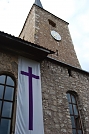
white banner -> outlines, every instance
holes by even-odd
[[[17,104],[16,119],[15,134],[44,134],[43,120],[42,103],[41,86],[40,69],[40,63],[21,57],[19,58],[18,69],[18,85],[17,100]]]

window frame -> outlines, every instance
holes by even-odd
[[[0,73],[0,76],[3,76],[4,74],[5,78],[5,82],[4,83],[0,83],[0,86],[1,84],[4,88],[3,91],[3,95],[1,99],[0,97],[0,101],[2,101],[1,109],[0,110],[1,110],[0,113],[0,122],[1,124],[1,119],[5,119],[10,120],[10,134],[12,133],[12,129],[13,119],[14,108],[15,98],[16,84],[16,82],[15,78],[12,74],[5,72],[4,73]],[[11,113],[11,117],[4,117],[2,114],[3,106],[4,102],[8,102],[12,104]],[[13,88],[14,92],[13,90],[13,98],[14,99],[10,100],[4,98],[6,89],[6,87],[10,87]],[[6,84],[7,80],[7,77],[10,77],[13,81],[14,85],[10,85]]]
[[[80,119],[81,115],[80,117],[80,112],[78,108],[78,96],[75,92],[71,91],[68,91],[67,94],[67,98],[69,106],[69,111],[71,119],[73,116],[74,120],[75,127],[73,127],[72,120],[71,121],[72,127],[72,131],[75,130],[76,132],[76,134],[78,134],[78,130],[81,130],[81,133],[83,134],[83,130],[81,118]],[[76,109],[78,114],[75,114],[75,111],[74,106],[76,106]],[[70,102],[68,98],[68,97],[68,93],[70,96]],[[72,97],[73,96],[75,100],[75,102],[73,102]],[[71,106],[72,109],[70,109],[70,104]],[[76,116],[77,118],[79,120],[76,120]],[[72,112],[74,113],[71,113]],[[80,124],[77,124],[78,123]]]

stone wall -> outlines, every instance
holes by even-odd
[[[38,7],[36,7],[35,10],[35,15],[40,17],[36,17],[35,21],[35,25],[36,29],[37,27],[39,28],[34,31],[36,31],[35,34],[36,38],[35,36],[35,43],[50,49],[56,52],[54,53],[56,54],[51,55],[51,57],[53,57],[55,59],[65,63],[69,64],[73,66],[81,68],[80,67],[80,66],[75,52],[73,44],[69,30],[68,25],[68,23],[59,18],[52,14]],[[61,41],[56,41],[51,35],[51,31],[54,30],[60,34],[61,36]],[[49,20],[53,21],[56,25],[54,28],[53,26],[49,24]]]
[[[18,75],[17,76],[18,72],[18,57],[16,55],[5,52],[0,52],[0,72],[7,72],[11,74],[17,79]]]
[[[18,57],[16,55],[6,52],[1,52],[0,50],[0,74],[2,74],[2,73],[10,75],[10,76],[15,77],[13,78],[17,81],[15,81],[16,85],[15,100],[14,105],[13,116],[13,118],[12,123],[13,121],[12,126],[12,134],[13,134],[15,125],[15,121],[16,107],[16,99],[17,87],[18,73]]]
[[[76,92],[78,96],[79,108],[81,114],[81,118],[83,126],[84,134],[89,134],[89,75],[83,74],[73,70],[71,70],[71,76],[69,76],[68,69],[69,68],[63,67],[46,60],[41,63],[41,69],[42,87],[43,105],[44,123],[45,134],[72,134],[72,129],[69,111],[67,98],[66,93],[66,92],[70,90]]]
[[[35,29],[35,8],[32,8],[28,15],[23,27],[23,28],[19,36],[20,38],[29,42],[34,43],[34,39]]]
[[[60,61],[71,65],[76,67],[81,68],[75,52],[73,44],[69,30],[68,25],[68,23],[52,14],[41,8],[35,5],[34,4],[29,14],[28,15],[23,28],[19,37],[27,41],[37,44],[46,48],[49,49],[53,50],[56,53],[52,55],[49,55],[59,61]],[[62,39],[60,40],[62,41],[56,41],[51,35],[51,30],[54,30],[60,34]],[[54,22],[56,26],[54,28],[53,26],[49,24],[49,20],[53,21],[53,24]]]
[[[44,125],[45,134],[72,134],[72,128],[71,123],[69,110],[67,98],[66,93],[68,90],[74,91],[78,94],[78,98],[79,108],[81,116],[82,123],[84,134],[89,134],[89,74],[87,73],[80,73],[84,71],[79,72],[76,68],[74,71],[71,67],[71,77],[68,72],[68,68],[61,65],[57,62],[58,63],[55,63],[49,60],[44,60],[41,64],[41,76],[42,82],[41,80],[42,86],[43,113]],[[18,74],[18,58],[16,55],[7,53],[0,52],[0,72],[7,72],[13,75],[17,82]],[[15,127],[15,110],[14,110],[13,127],[14,125]],[[13,108],[16,109],[16,101],[15,103],[15,108]],[[13,128],[13,132],[14,130],[14,126]]]

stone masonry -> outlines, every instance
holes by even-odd
[[[15,121],[16,107],[16,100],[17,88],[18,74],[18,56],[15,55],[11,53],[1,51],[1,48],[0,50],[0,75],[3,74],[7,74],[14,78],[16,87],[15,96],[14,108],[13,113],[13,119],[12,123],[13,121],[12,126],[12,134],[13,134],[15,125]]]
[[[17,77],[18,71],[18,56],[17,56],[13,54],[11,54],[7,52],[1,52],[0,50],[0,72],[8,72],[8,74],[13,76],[13,78],[14,76],[17,81],[18,75]]]
[[[47,59],[46,59],[40,63],[41,65],[41,78],[42,96],[43,116],[44,124],[44,128],[45,134],[72,134],[72,129],[70,116],[68,102],[66,94],[67,91],[74,91],[77,93],[78,97],[78,104],[81,117],[84,134],[89,134],[89,91],[89,73],[87,73],[81,70],[81,73],[77,68],[73,69],[73,67],[69,67],[71,68],[71,76],[69,76],[68,69],[68,65],[63,64],[63,65],[56,61],[51,59],[51,62],[48,57]],[[12,76],[16,79],[16,84],[17,86],[18,72],[18,56],[15,55],[11,53],[5,52],[0,52],[0,72],[1,74],[6,72],[7,73]],[[14,115],[13,119],[13,123],[12,127],[14,132],[15,120],[16,102],[15,100]]]
[[[44,122],[44,124],[45,134],[72,134],[72,129],[70,117],[68,102],[66,92],[69,91],[74,91],[77,93],[78,97],[78,104],[81,117],[84,134],[89,134],[89,74],[80,73],[76,70],[71,69],[72,76],[69,76],[67,67],[60,66],[60,63],[59,65],[46,60],[42,62],[41,67],[42,88],[43,104]]]
[[[68,23],[52,14],[45,10],[35,5],[33,5],[33,6],[29,13],[19,37],[27,41],[32,42],[39,45],[52,50],[55,51],[55,54],[51,55],[51,57],[62,62],[69,64],[76,67],[81,68],[76,55],[72,41],[68,27]],[[60,34],[62,39],[59,42],[54,39],[53,38],[51,35],[51,30],[54,30]],[[49,24],[49,20],[51,20],[55,25],[55,27]]]
[[[68,92],[66,91],[74,91],[77,95],[78,103],[78,107],[80,114],[84,134],[89,134],[89,102],[88,104],[89,98],[89,73],[83,71],[79,71],[81,68],[78,60],[75,52],[71,37],[68,27],[68,23],[52,14],[49,12],[35,5],[33,5],[30,11],[26,20],[23,28],[19,36],[20,38],[25,40],[36,44],[52,50],[56,53],[50,56],[52,58],[50,62],[50,58],[46,58],[41,64],[41,70],[42,96],[43,110],[44,128],[45,134],[72,134],[72,128],[69,110],[69,107],[66,93]],[[62,39],[60,42],[56,41],[50,34],[51,30],[54,30],[60,34]],[[71,77],[68,71],[68,69],[72,72],[71,73]],[[70,69],[68,68],[70,64]],[[51,22],[52,24],[49,23]]]
[[[35,9],[34,7],[28,15],[22,30],[19,36],[20,38],[29,42],[35,43],[34,42],[34,38],[35,28],[35,24],[34,26],[35,22],[35,16],[34,11],[35,13]],[[30,37],[30,41],[29,39]],[[23,31],[24,31],[24,32],[23,33]]]

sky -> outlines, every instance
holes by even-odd
[[[42,3],[44,9],[50,12],[60,18],[68,22],[69,24],[69,28],[73,43],[78,59],[83,70],[85,70],[89,72],[89,0],[41,0],[41,4]],[[0,0],[0,31],[13,35],[17,37],[18,37],[25,21],[28,14],[35,0]]]

